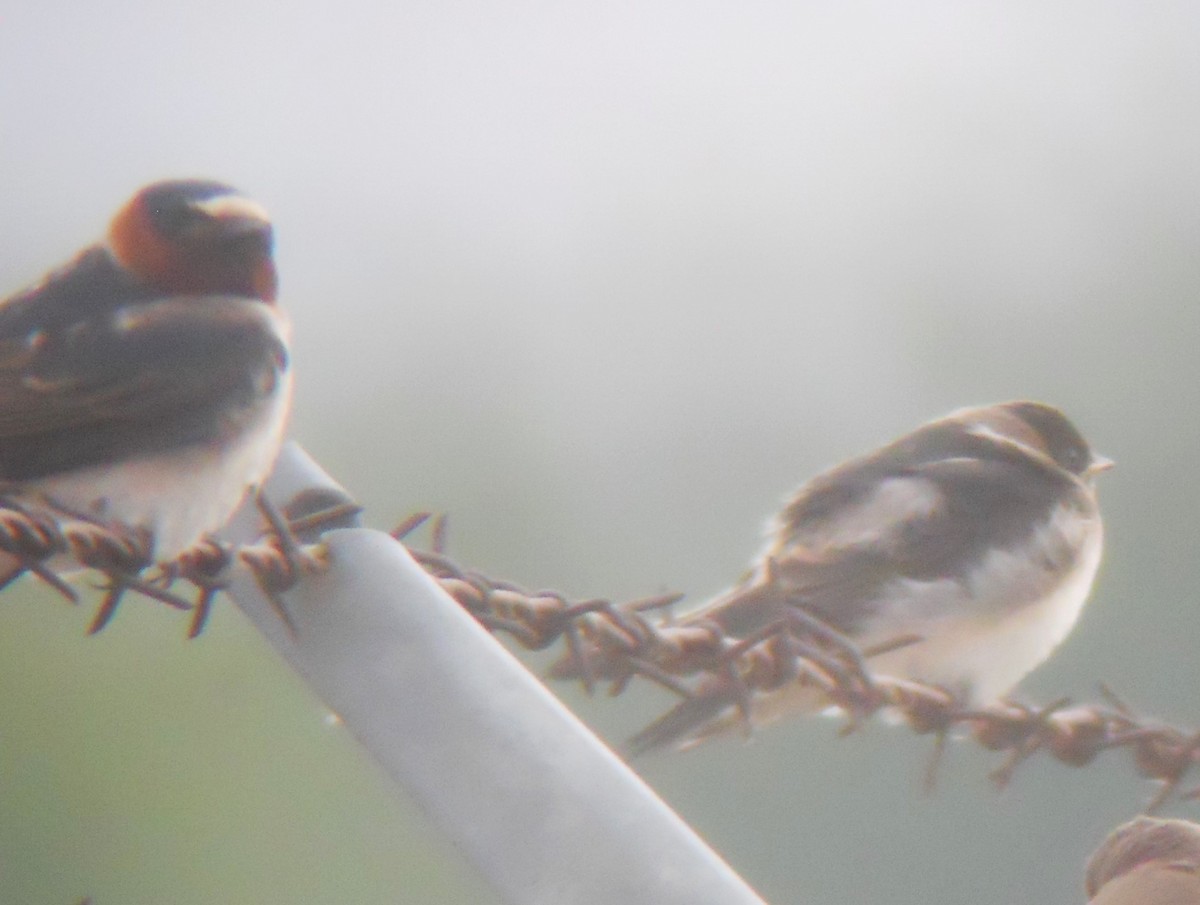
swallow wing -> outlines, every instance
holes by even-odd
[[[950,457],[887,470],[877,461],[858,462],[848,471],[830,474],[807,485],[784,509],[775,543],[764,558],[766,564],[744,584],[682,620],[716,623],[732,638],[745,638],[784,623],[789,607],[800,607],[853,639],[859,626],[874,614],[891,582],[908,579],[915,584],[949,579],[962,582],[968,593],[971,568],[996,547],[1017,546],[1061,499],[1070,482],[1037,462],[1028,462],[1004,449],[995,457]],[[724,676],[708,676],[698,684],[693,694],[630,739],[627,748],[633,755],[672,745],[689,745],[740,725],[734,709],[739,693]],[[820,706],[821,699],[815,696],[800,707]]]
[[[80,281],[77,269],[0,306],[0,480],[20,481],[195,444],[218,444],[239,432],[259,401],[272,392],[289,362],[272,309],[256,300],[225,296],[122,300],[110,293],[82,291],[89,284],[95,289],[96,280]]]
[[[857,475],[804,488],[783,512],[775,542],[766,553],[775,593],[767,595],[736,589],[703,613],[739,637],[754,633],[780,618],[784,606],[800,606],[851,636],[862,621],[872,615],[887,584],[901,578],[919,582],[947,579],[966,582],[971,570],[992,550],[1017,548],[1062,499],[1062,491],[1070,487],[1070,478],[1045,468],[1043,463],[1025,461],[1006,452],[994,458],[954,457],[871,474],[868,480]]]

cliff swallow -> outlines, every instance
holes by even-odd
[[[876,451],[833,468],[806,483],[786,503],[771,530],[769,544],[743,583],[681,620],[718,625],[735,642],[783,621],[789,607],[802,608],[865,649],[907,635],[917,641],[870,660],[872,673],[946,687],[967,703],[988,703],[1000,697],[1049,656],[1074,626],[1089,593],[1101,559],[1103,530],[1092,478],[1113,463],[1096,455],[1061,411],[1040,402],[1019,401],[962,410],[930,423]],[[634,753],[667,745],[686,746],[739,725],[730,687],[715,677],[630,741]],[[752,718],[757,724],[822,707],[814,689],[795,681],[751,700]]]
[[[7,495],[32,498],[66,510],[150,530],[157,561],[169,560],[223,523],[272,466],[281,446],[291,395],[288,321],[277,304],[272,225],[264,208],[227,186],[213,181],[181,180],[156,183],[144,188],[117,212],[104,239],[34,286],[0,302],[0,480]]]

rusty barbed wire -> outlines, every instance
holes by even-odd
[[[508,633],[521,646],[539,651],[562,639],[567,651],[550,669],[550,678],[580,681],[590,694],[601,680],[609,683],[609,694],[619,694],[638,676],[677,693],[684,703],[710,695],[737,711],[747,732],[752,729],[753,697],[794,681],[809,684],[844,715],[839,734],[848,735],[881,710],[895,715],[914,732],[936,739],[924,783],[931,788],[948,738],[960,734],[1005,758],[989,775],[999,789],[1009,784],[1020,767],[1036,755],[1048,756],[1069,767],[1086,767],[1107,751],[1127,751],[1137,774],[1160,785],[1143,812],[1152,814],[1170,800],[1200,799],[1200,789],[1179,790],[1200,759],[1200,731],[1186,731],[1136,714],[1107,687],[1101,686],[1102,703],[1074,704],[1066,697],[1041,708],[1006,699],[981,707],[967,705],[945,688],[870,673],[868,662],[873,657],[921,639],[905,636],[863,651],[802,609],[781,623],[744,638],[731,637],[713,621],[672,617],[669,611],[684,595],[664,594],[619,604],[603,599],[574,601],[554,589],[529,590],[460,566],[439,549],[425,551],[409,550],[454,599],[491,631]],[[393,535],[403,539],[418,523],[403,524]]]
[[[1101,703],[1075,704],[1065,698],[1040,708],[1008,700],[971,708],[943,688],[870,673],[870,657],[920,639],[906,637],[863,651],[803,610],[747,638],[731,637],[712,621],[673,617],[669,609],[684,598],[682,594],[662,594],[622,603],[600,598],[573,600],[553,589],[530,590],[458,565],[443,551],[444,524],[435,523],[433,550],[407,549],[444,590],[489,631],[506,634],[528,650],[542,650],[562,641],[565,654],[549,669],[552,679],[579,680],[591,694],[602,681],[615,696],[639,677],[671,690],[685,702],[708,698],[737,712],[747,732],[751,730],[754,697],[793,682],[807,684],[845,715],[840,734],[848,734],[881,710],[896,715],[915,732],[936,739],[926,783],[931,785],[947,737],[960,734],[1004,758],[990,776],[998,786],[1008,785],[1021,765],[1040,754],[1068,766],[1085,767],[1107,751],[1127,751],[1136,773],[1160,785],[1145,811],[1152,813],[1168,801],[1200,799],[1200,788],[1180,791],[1188,775],[1200,761],[1200,730],[1188,731],[1139,716],[1105,687]],[[265,513],[266,532],[259,542],[235,547],[209,539],[166,566],[152,564],[151,539],[145,532],[0,495],[0,549],[14,561],[0,577],[0,590],[28,571],[74,604],[80,597],[58,572],[77,564],[97,571],[105,577],[103,600],[87,631],[92,635],[106,626],[130,591],[192,614],[188,637],[201,634],[214,600],[236,563],[246,566],[290,626],[282,594],[324,563],[324,549],[317,540],[322,526],[339,524],[360,510],[344,502],[301,516]],[[430,517],[420,512],[390,533],[401,541]],[[191,600],[174,591],[179,581],[192,586]]]
[[[231,568],[238,562],[245,564],[285,620],[291,625],[280,596],[305,574],[321,566],[322,548],[318,545],[297,543],[294,530],[279,530],[278,524],[257,543],[235,547],[208,539],[185,552],[178,560],[161,566],[153,563],[153,542],[148,532],[45,504],[38,504],[0,495],[0,548],[9,561],[0,575],[0,590],[26,573],[34,575],[72,603],[79,603],[79,594],[59,573],[85,567],[103,575],[103,599],[87,631],[93,635],[107,626],[129,591],[193,614],[188,636],[195,637],[202,632],[217,593],[225,587]],[[191,601],[172,590],[179,580],[190,584],[195,592]],[[344,515],[343,506],[329,517]]]

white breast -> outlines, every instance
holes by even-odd
[[[253,417],[241,434],[215,445],[189,447],[181,450],[128,459],[115,464],[87,468],[31,483],[28,488],[72,509],[152,531],[155,539],[155,556],[160,561],[171,559],[209,533],[218,529],[228,520],[252,487],[261,484],[273,466],[283,440],[292,391],[292,374],[290,366],[279,378],[270,395],[261,400]],[[287,323],[273,308],[268,310],[281,337],[287,337]]]
[[[1050,656],[1075,625],[1090,592],[1102,555],[1102,527],[1098,516],[1086,520],[1075,510],[1063,507],[1043,530],[1058,535],[1079,549],[1072,570],[1052,587],[1039,587],[1026,579],[1030,562],[1036,560],[1029,548],[993,554],[985,561],[972,596],[965,595],[962,586],[951,582],[912,582],[903,590],[893,587],[896,595],[859,640],[873,643],[911,632],[925,637],[923,641],[871,661],[873,672],[942,685],[967,694],[976,703],[988,703],[1008,693],[1018,682]],[[1031,548],[1046,542],[1044,536],[1033,539]]]

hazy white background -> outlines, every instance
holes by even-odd
[[[784,493],[816,471],[960,405],[1027,396],[1058,403],[1119,467],[1103,480],[1110,549],[1093,603],[1062,653],[1025,685],[1031,697],[1088,696],[1103,677],[1143,710],[1195,725],[1200,433],[1200,11],[1193,3],[794,3],[292,2],[214,0],[202,5],[51,0],[0,7],[0,292],[18,288],[100,233],[113,209],[145,181],[200,174],[243,186],[275,214],[284,299],[295,320],[299,389],[293,433],[360,497],[379,527],[426,506],[452,513],[454,555],[493,574],[584,595],[634,596],[674,588],[701,598],[733,581],[757,546],[761,523]],[[94,904],[479,901],[474,881],[355,751],[228,606],[202,641],[186,645],[179,616],[132,602],[100,639],[81,638],[88,617],[45,594],[7,592],[0,604],[0,902]],[[1085,772],[1037,762],[1001,797],[986,786],[992,760],[971,749],[952,755],[936,797],[918,791],[928,743],[882,727],[840,742],[821,721],[643,763],[642,771],[772,903],[1079,901],[1082,857],[1149,794],[1116,756]],[[566,690],[586,718],[619,737],[667,703],[660,697],[588,702]]]

